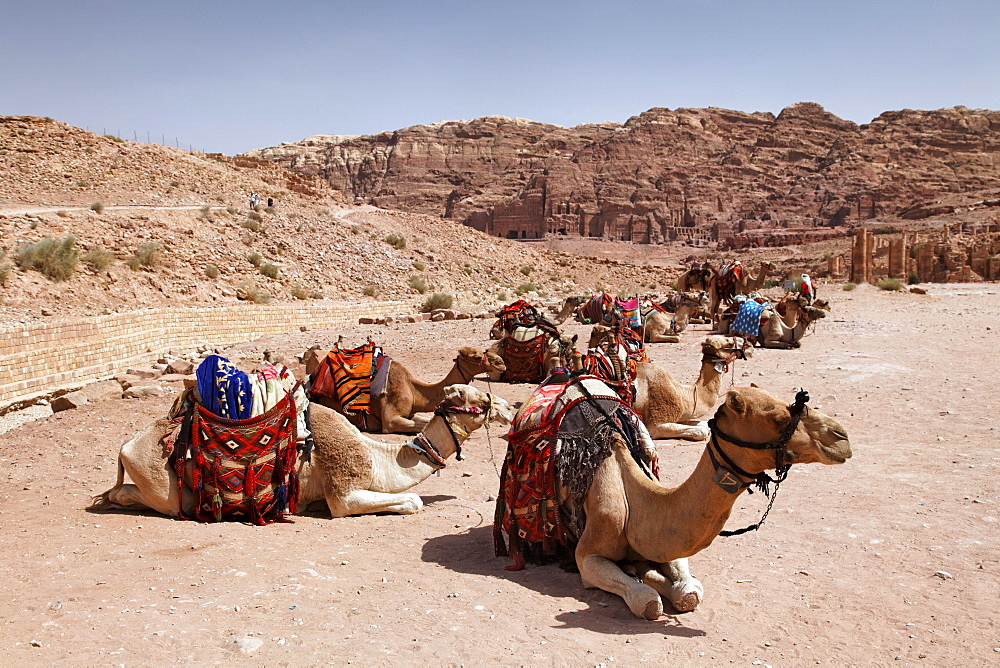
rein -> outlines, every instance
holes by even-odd
[[[447,406],[441,405],[434,411],[434,415],[442,418],[453,440],[456,451],[456,459],[462,462],[461,442],[469,437],[469,431],[453,420],[450,416],[461,413],[479,415],[485,413],[484,424],[488,425],[492,416],[494,396],[488,393],[489,405],[485,410],[477,407]],[[410,441],[405,444],[428,461],[435,470],[446,468],[446,461],[436,446],[421,432]]]
[[[706,448],[715,470],[713,481],[729,494],[738,494],[744,490],[752,493],[751,484],[771,500],[757,523],[735,531],[720,531],[719,535],[725,537],[738,535],[759,529],[763,524],[775,501],[780,484],[786,479],[791,465],[784,462],[787,452],[787,444],[798,426],[802,416],[807,411],[806,404],[810,398],[805,390],[800,390],[796,395],[795,402],[788,407],[791,416],[788,424],[776,440],[763,443],[757,443],[741,440],[722,431],[717,421],[721,407],[709,424],[712,436]],[[773,478],[764,471],[754,475],[737,466],[719,445],[719,439],[741,448],[760,450],[775,450],[775,465],[776,477]],[[773,495],[769,488],[770,483],[774,484]],[[720,464],[719,457],[725,462]]]

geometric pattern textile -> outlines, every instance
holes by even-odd
[[[541,382],[545,374],[544,362],[546,349],[548,345],[548,336],[543,333],[527,341],[518,341],[512,336],[508,336],[501,341],[501,356],[507,369],[501,375],[501,382],[516,383],[522,382],[535,383]]]

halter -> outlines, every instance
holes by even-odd
[[[786,478],[791,466],[784,462],[787,452],[787,444],[797,428],[803,414],[807,411],[806,404],[810,398],[805,390],[801,390],[796,394],[795,403],[787,407],[791,416],[788,424],[776,440],[763,443],[744,441],[723,432],[717,422],[722,406],[708,423],[712,436],[705,448],[715,469],[713,481],[729,494],[738,494],[745,489],[752,493],[751,485],[755,485],[770,501],[761,518],[757,523],[735,531],[720,531],[719,535],[725,537],[736,535],[759,529],[763,524],[776,498],[779,486]],[[776,477],[772,478],[764,470],[756,475],[739,468],[718,444],[720,439],[742,448],[761,450],[775,450],[775,463]],[[774,494],[770,493],[769,484],[774,482]],[[716,456],[716,452],[724,463],[723,465]]]
[[[455,358],[454,362],[463,380],[463,383],[467,384],[475,378],[475,373],[472,373],[468,379],[465,378],[466,371],[462,368],[462,363],[465,359],[461,354]],[[486,369],[487,363],[486,353],[485,351],[479,361],[479,365]]]
[[[727,347],[725,348],[720,348],[721,351],[730,351],[729,356],[715,356],[703,355],[702,362],[713,364],[720,373],[727,373],[729,370],[729,365],[737,359],[746,360],[746,353],[744,348]],[[717,368],[721,363],[722,369]]]
[[[488,424],[491,419],[494,405],[494,398],[493,394],[488,394],[488,406],[485,410],[478,407],[452,406],[441,405],[434,411],[434,415],[442,418],[453,440],[456,450],[456,460],[462,461],[460,436],[463,440],[469,437],[469,431],[462,425],[451,419],[452,415],[463,413],[479,415],[485,413],[484,424]],[[446,468],[446,461],[436,446],[421,432],[410,441],[405,444],[428,461],[435,470]]]

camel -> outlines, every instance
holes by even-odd
[[[342,415],[322,405],[310,404],[311,426],[316,446],[309,461],[300,457],[297,463],[300,488],[298,507],[302,512],[310,503],[325,500],[332,517],[385,512],[408,514],[419,512],[424,507],[420,495],[405,492],[443,467],[472,431],[492,421],[504,425],[511,422],[512,410],[505,400],[463,383],[444,387],[445,402],[426,426],[420,437],[403,444],[384,443],[365,436]],[[177,478],[173,465],[164,453],[162,439],[175,428],[175,423],[161,418],[146,426],[121,447],[118,460],[118,477],[115,486],[94,498],[89,510],[99,511],[117,507],[130,509],[147,508],[175,518],[180,512]],[[194,509],[194,496],[190,487],[191,464],[188,465],[183,491],[184,511],[189,517]],[[132,479],[132,484],[124,484],[125,472]]]
[[[428,419],[414,414],[432,411],[445,397],[444,392],[446,387],[459,383],[469,383],[482,372],[501,374],[505,368],[503,360],[492,351],[480,352],[471,347],[459,348],[454,364],[445,377],[436,383],[428,383],[417,380],[409,370],[394,359],[389,368],[384,392],[379,397],[370,397],[370,409],[373,425],[368,431],[387,433],[419,433],[426,425]],[[306,371],[312,376],[325,356],[315,349],[306,354]],[[337,397],[317,396],[312,399],[342,414],[343,410]]]
[[[675,289],[681,293],[693,291],[705,292],[709,291],[712,278],[715,273],[710,264],[706,262],[702,266],[694,265],[688,270],[681,274],[675,282]]]
[[[709,436],[708,426],[697,421],[714,407],[718,399],[722,376],[729,370],[729,366],[735,359],[745,359],[752,354],[752,350],[744,350],[735,338],[718,335],[709,335],[702,344],[702,361],[699,375],[694,385],[683,385],[676,381],[669,372],[659,365],[650,361],[639,361],[636,366],[636,389],[632,408],[640,417],[653,439],[667,439],[704,440]],[[582,363],[575,360],[573,368],[582,369]]]
[[[718,325],[720,318],[719,308],[722,304],[730,302],[733,296],[740,294],[749,294],[759,290],[763,285],[767,277],[776,267],[772,262],[761,262],[757,275],[753,275],[747,268],[742,277],[735,280],[729,291],[724,294],[720,291],[718,274],[713,275],[709,291],[710,299],[709,312],[713,325]]]
[[[538,316],[550,324],[556,326],[563,324],[571,315],[575,313],[584,297],[572,296],[566,299],[563,304],[560,311],[552,318],[546,318],[543,316]],[[490,339],[497,340],[504,338],[508,333],[502,325],[502,321],[499,318],[492,326],[489,335]]]
[[[680,304],[673,315],[652,309],[643,321],[642,335],[644,342],[663,342],[676,343],[680,341],[680,333],[684,331],[689,323],[693,313],[708,306],[709,298],[706,292],[698,293],[684,293]]]
[[[501,364],[494,364],[492,369],[487,370],[488,378],[494,382],[500,381],[507,367],[507,363],[504,357],[505,348],[504,341],[510,339],[520,342],[530,341],[544,334],[546,338],[543,354],[543,375],[548,375],[554,368],[567,367],[571,364],[572,356],[579,335],[568,336],[562,335],[555,337],[538,327],[528,327],[520,326],[514,328],[506,337],[491,346],[486,352],[500,360]]]
[[[679,612],[694,610],[705,596],[702,584],[690,574],[687,558],[708,547],[722,530],[739,495],[769,469],[800,463],[842,464],[853,455],[845,429],[834,419],[804,405],[809,397],[802,391],[790,407],[762,389],[741,387],[731,389],[712,422],[712,436],[693,473],[678,488],[665,488],[645,475],[619,435],[615,437],[612,452],[599,466],[583,501],[586,524],[575,546],[575,560],[585,587],[599,588],[622,597],[634,615],[653,621],[663,614],[662,594]],[[560,503],[566,511],[571,496],[565,486],[561,488]],[[618,564],[630,561],[637,577],[628,576]],[[779,482],[786,469],[777,471]]]
[[[762,323],[758,338],[764,348],[788,349],[799,348],[801,340],[810,324],[825,317],[830,305],[824,300],[817,300],[815,306],[805,306],[802,297],[785,301],[785,316],[780,315],[775,307],[764,310],[762,317]]]

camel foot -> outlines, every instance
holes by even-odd
[[[689,612],[695,610],[703,599],[704,591],[702,584],[696,578],[691,578],[684,582],[680,582],[672,584],[669,598],[674,608],[679,612]]]
[[[648,603],[639,616],[648,620],[655,620],[663,615],[663,608],[661,600],[657,596],[657,599]]]

